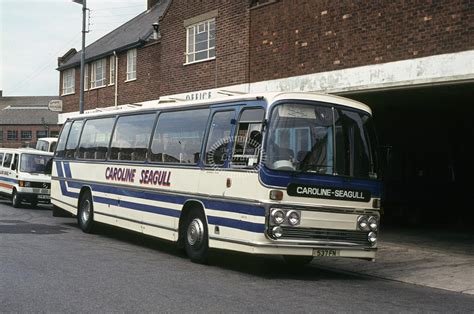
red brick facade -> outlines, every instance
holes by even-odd
[[[119,105],[159,98],[160,86],[160,44],[156,41],[137,49],[137,76],[136,80],[130,81],[126,81],[127,58],[127,52],[117,53],[118,61],[118,69],[117,102]],[[111,85],[110,78],[110,59],[106,57],[106,86],[85,91],[84,98],[85,110],[100,107],[114,106],[115,101],[115,85]],[[71,95],[63,96],[63,112],[79,111],[79,106],[80,69],[78,66],[75,71],[75,93]],[[60,93],[62,86],[62,75],[60,81]],[[89,64],[89,79],[91,68]]]
[[[0,147],[9,148],[15,148],[24,147],[29,145],[30,147],[34,146],[38,139],[37,135],[37,131],[44,131],[48,130],[48,136],[53,135],[57,137],[61,128],[61,125],[53,124],[55,125],[47,125],[46,129],[44,125],[1,125],[0,135]],[[21,139],[21,131],[32,131],[32,139]],[[17,131],[17,135],[18,135],[16,140],[8,140],[8,131]],[[50,133],[53,132],[53,134]]]
[[[160,22],[161,39],[137,49],[137,81],[125,82],[126,70],[126,52],[119,53],[118,105],[155,99],[161,96],[307,74],[415,58],[474,49],[474,7],[470,1],[419,1],[415,2],[395,1],[358,1],[272,0],[268,1],[228,0],[219,1],[203,0],[173,0]],[[185,20],[210,12],[216,10],[216,59],[185,65],[186,35]],[[85,109],[114,105],[114,86],[108,86],[85,92]],[[78,111],[79,97],[79,68],[76,68],[75,94],[62,97],[65,112]],[[107,59],[107,80],[109,75],[109,59]]]
[[[248,82],[249,20],[248,1],[244,0],[210,1],[195,1],[173,0],[166,14],[162,19],[160,28],[162,36],[161,43],[162,54],[161,61],[163,65],[161,79],[161,95],[167,95],[188,92],[196,90],[213,88]],[[184,20],[195,17],[217,9],[216,26],[216,59],[192,64],[185,65],[186,39],[186,29],[183,24]]]
[[[250,68],[250,81],[252,82],[372,64],[382,63],[474,49],[474,7],[471,1],[366,1],[342,1],[282,0],[272,4],[259,7],[251,10]]]

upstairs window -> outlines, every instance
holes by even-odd
[[[215,43],[216,39],[215,37],[216,33],[215,26],[215,18],[195,24],[191,25],[187,27],[187,42],[186,59],[186,63],[190,63],[207,60],[215,58]]]
[[[91,88],[96,88],[105,86],[106,82],[106,59],[102,59],[92,63],[91,76]]]
[[[135,80],[136,78],[137,55],[137,51],[136,49],[132,49],[127,52],[127,81]]]
[[[62,72],[63,74],[62,95],[66,95],[75,93],[74,83],[75,73],[75,69],[73,69],[75,68],[69,69]]]

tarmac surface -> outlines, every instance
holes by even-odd
[[[470,244],[466,246],[466,255],[462,247],[454,248],[446,241],[450,250],[444,251],[428,243],[420,250],[418,235],[405,235],[399,237],[400,232],[388,231],[382,239],[379,257],[376,262],[332,259],[316,260],[307,267],[295,269],[289,267],[278,258],[265,258],[222,251],[214,251],[209,265],[194,264],[172,244],[114,228],[101,226],[95,234],[85,234],[77,226],[75,218],[53,218],[49,208],[13,208],[5,202],[0,204],[0,312],[159,312],[390,312],[442,312],[469,313],[474,311],[474,296],[470,295],[472,266],[459,262],[442,264],[439,268],[430,266],[439,256],[472,257]],[[436,277],[458,267],[464,267],[464,281],[456,276],[457,293],[449,290],[444,280],[434,280],[442,289],[427,287],[429,277]],[[422,280],[416,279],[423,271],[428,275]],[[427,258],[418,257],[421,251]],[[416,284],[400,282],[411,280]]]

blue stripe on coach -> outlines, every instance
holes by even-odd
[[[185,196],[160,194],[146,191],[138,191],[125,187],[119,188],[105,184],[94,183],[89,185],[93,191],[116,195],[125,196],[169,203],[182,205],[190,198]],[[154,213],[178,218],[182,211],[163,207],[126,201],[120,201],[106,197],[94,196],[94,202],[116,206],[120,206],[126,208],[145,212]],[[208,208],[219,211],[232,212],[260,216],[265,216],[265,209],[261,207],[229,202],[203,199],[198,199]],[[234,219],[212,216],[208,216],[209,223],[247,231],[261,233],[265,228],[264,224],[253,223]],[[65,178],[60,162],[56,162],[57,170],[62,194],[69,197],[78,198],[78,193],[68,191],[66,187],[66,182],[69,187],[79,189],[83,186],[81,183],[75,182],[69,180],[72,176],[69,163],[64,162],[64,166]]]

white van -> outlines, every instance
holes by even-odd
[[[58,138],[56,137],[44,137],[46,138],[42,138],[38,139],[36,146],[36,149],[39,150],[49,152],[54,152],[55,150]]]
[[[23,201],[29,202],[32,206],[36,206],[38,202],[45,203],[50,203],[51,170],[53,154],[48,152],[43,152],[33,149],[14,149],[0,148],[0,194],[11,199],[13,207],[19,207]]]

